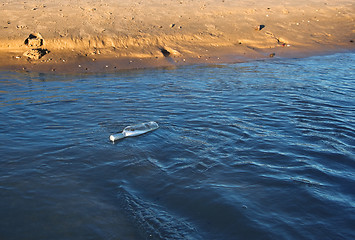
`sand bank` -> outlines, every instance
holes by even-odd
[[[1,10],[0,21],[0,69],[67,72],[97,72],[150,67],[168,67],[198,63],[234,62],[273,57],[298,57],[332,51],[355,50],[355,4],[353,0],[316,0],[284,1],[268,0],[260,2],[255,0],[159,0],[135,1],[131,0],[121,1],[108,0],[104,1],[82,0],[73,1],[35,0],[20,1],[16,0],[1,0],[0,5]]]

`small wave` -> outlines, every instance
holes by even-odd
[[[166,240],[181,239],[188,239],[193,240],[200,239],[197,235],[196,229],[191,224],[185,220],[173,215],[161,206],[158,205],[151,202],[145,201],[141,198],[130,193],[123,188],[120,188],[117,196],[120,202],[120,206],[126,214],[127,217],[138,230],[143,239],[162,239]]]

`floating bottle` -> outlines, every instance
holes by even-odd
[[[152,121],[148,122],[142,123],[139,124],[125,127],[121,133],[114,134],[110,135],[110,140],[114,142],[114,141],[127,137],[131,137],[140,135],[157,129],[159,126],[156,122]]]

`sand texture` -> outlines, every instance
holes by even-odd
[[[39,71],[58,71],[89,72],[112,71],[124,69],[168,66],[166,67],[198,63],[236,62],[254,59],[277,57],[298,57],[332,51],[353,51],[355,47],[355,2],[351,0],[314,0],[284,1],[268,0],[264,1],[246,0],[147,0],[136,1],[130,0],[121,1],[117,0],[95,1],[91,0],[61,1],[47,0],[43,1],[37,0],[20,1],[16,0],[1,0],[0,5],[0,69]]]

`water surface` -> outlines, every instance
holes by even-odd
[[[212,239],[354,239],[355,209],[355,54],[349,53],[298,59],[273,60],[214,66],[193,66],[174,69],[161,69],[78,76],[0,72],[0,239],[8,239]],[[109,135],[122,130],[125,126],[146,121],[157,121],[161,127],[155,131],[138,137],[124,139],[113,144],[109,140]]]

